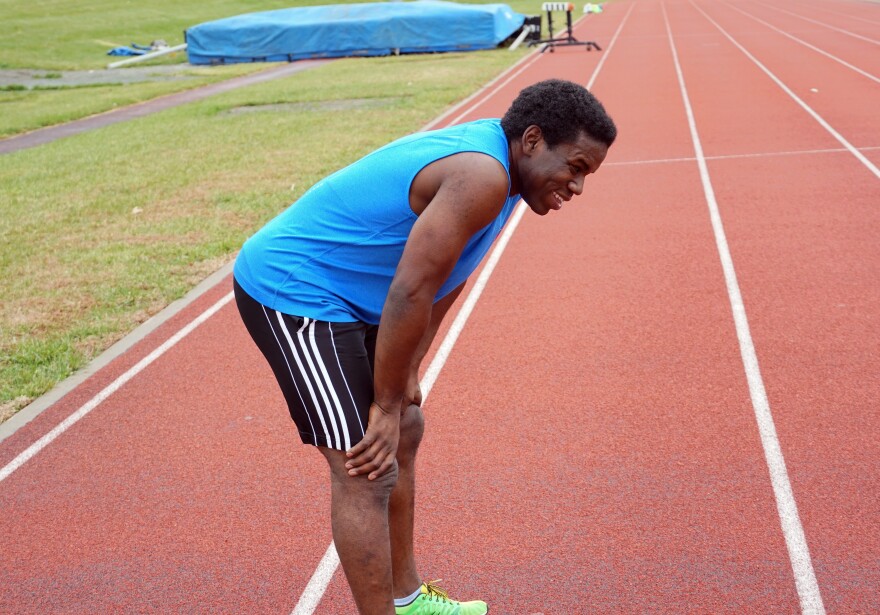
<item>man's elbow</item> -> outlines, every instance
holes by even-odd
[[[429,306],[433,303],[433,299],[435,291],[430,284],[424,283],[408,283],[395,281],[390,287],[386,302],[386,307],[393,306],[401,308],[409,308],[417,306]]]

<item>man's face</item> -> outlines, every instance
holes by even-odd
[[[564,202],[582,193],[586,176],[596,171],[604,160],[607,153],[607,146],[582,133],[574,143],[560,143],[553,147],[548,147],[542,136],[526,144],[525,157],[519,167],[521,195],[533,211],[540,215],[545,215],[551,210],[560,210]]]

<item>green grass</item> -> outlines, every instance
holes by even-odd
[[[469,95],[526,52],[495,51],[341,60],[280,80],[238,90],[152,115],[4,156],[0,171],[0,198],[5,212],[0,221],[0,273],[4,286],[4,300],[0,307],[0,412],[21,406],[79,368],[141,322],[187,292],[196,283],[234,257],[243,240],[322,177],[396,137],[420,128],[450,105]],[[377,104],[349,106],[325,103],[373,98]],[[258,108],[263,105],[283,105],[260,112],[236,113],[238,107]]]

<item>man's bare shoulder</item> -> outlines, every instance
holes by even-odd
[[[466,177],[473,181],[496,184],[508,185],[508,174],[501,162],[489,154],[478,152],[463,152],[449,156],[441,161],[446,163],[446,171],[449,176]]]
[[[489,207],[502,206],[509,190],[509,180],[507,172],[502,164],[492,156],[478,152],[460,152],[433,162],[420,172],[413,183],[411,191],[411,203],[415,212],[419,214],[441,193],[445,196],[453,196],[458,200],[462,199],[472,204],[483,203]]]

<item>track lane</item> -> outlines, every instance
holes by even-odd
[[[799,5],[809,14],[814,11],[819,12],[824,8],[826,12],[830,12],[834,17],[836,25],[845,28],[853,22],[859,22],[863,24],[880,25],[880,7],[872,0],[831,0],[824,2],[820,0],[807,0]],[[780,0],[778,4],[782,7],[786,7],[792,10],[798,6],[794,0]]]
[[[767,4],[773,11],[786,15],[803,28],[816,28],[829,34],[834,32],[856,40],[868,39],[878,41],[876,25],[870,20],[876,20],[879,12],[875,2],[866,2],[846,3],[843,14],[830,14],[824,13],[820,15],[815,12],[820,3],[815,0],[794,3],[789,0]],[[851,20],[850,15],[864,18],[861,20]]]
[[[227,294],[228,288],[218,284],[205,292],[189,305],[146,335],[125,352],[112,360],[109,364],[89,374],[85,381],[4,439],[0,448],[0,467],[5,467],[18,456],[79,409],[97,396],[125,372],[133,368],[172,336],[190,323],[206,310],[211,308]]]
[[[880,12],[868,2],[819,2],[812,0],[809,2],[804,2],[800,5],[807,8],[815,15],[831,15],[838,19],[844,28],[856,22],[871,24],[880,26]],[[865,15],[857,15],[857,11],[867,10]]]
[[[838,132],[856,147],[872,146],[880,143],[880,124],[877,120],[876,108],[880,102],[880,85],[852,71],[844,69],[831,59],[814,53],[782,35],[765,29],[732,7],[709,0],[697,4],[709,17],[717,22],[727,33],[765,66],[802,100],[821,116]],[[880,50],[876,50],[873,56],[880,56]]]
[[[841,35],[836,36],[814,30],[805,31],[792,25],[790,17],[766,9],[763,4],[754,3],[738,6],[725,1],[723,4],[776,31],[795,40],[821,54],[828,54],[839,62],[852,67],[861,73],[863,77],[876,82],[880,73],[880,54],[871,44],[855,42]]]
[[[880,608],[874,588],[879,584],[876,555],[880,548],[878,519],[868,511],[880,497],[878,470],[880,420],[875,408],[880,389],[876,374],[880,331],[875,323],[880,297],[875,281],[880,277],[880,253],[874,240],[880,221],[877,209],[878,182],[851,156],[833,153],[798,157],[710,160],[709,167],[751,322],[753,336],[823,598],[830,612],[872,612]],[[719,78],[717,64],[706,63],[701,47],[682,36],[681,55],[686,77],[702,85],[693,94],[696,115],[703,118],[723,104],[724,86],[750,93],[762,75],[754,70],[728,70]],[[732,113],[722,121],[701,122],[707,153],[716,154],[746,146],[756,135],[749,115]],[[779,117],[781,135],[788,133],[789,143],[778,144],[794,151],[822,129],[817,125],[802,127],[782,95],[760,97],[767,114]],[[697,29],[697,15],[682,8],[675,19]],[[760,60],[771,64],[775,57],[766,49]],[[852,101],[848,106],[858,108],[862,101]]]

